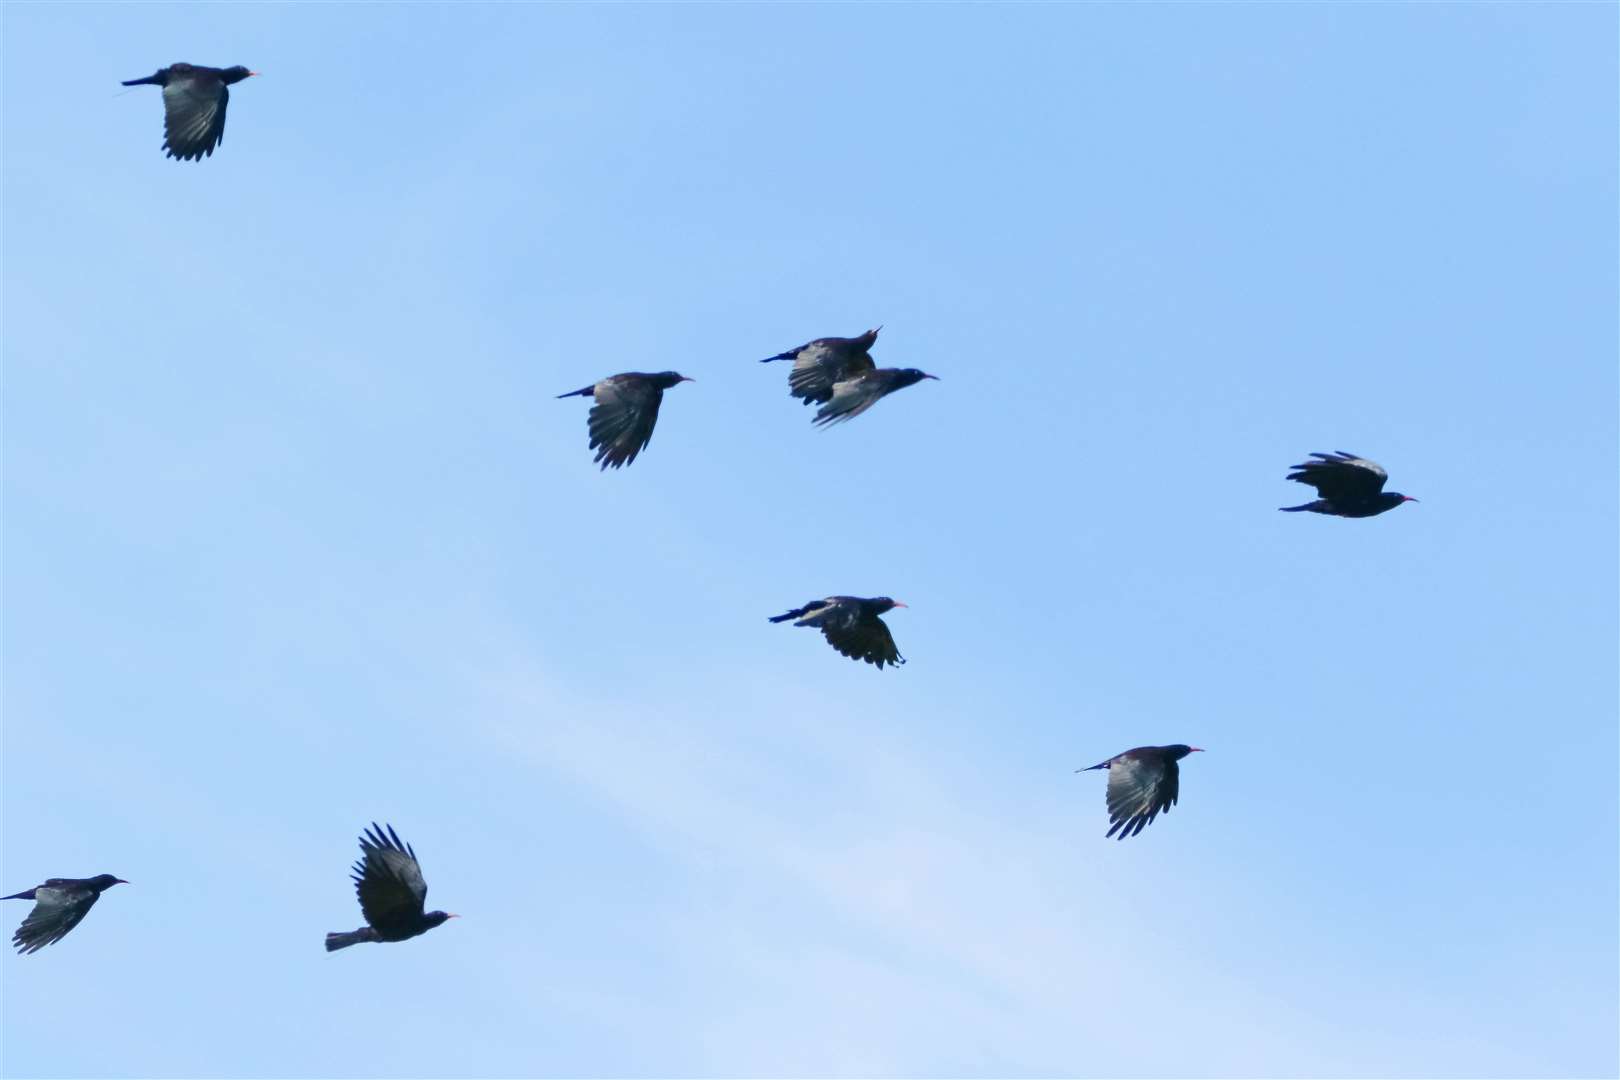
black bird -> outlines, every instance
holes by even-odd
[[[811,421],[819,426],[846,421],[864,412],[884,396],[925,379],[939,379],[918,369],[876,369],[841,380],[833,384],[831,396]]]
[[[1162,811],[1166,813],[1177,802],[1179,791],[1179,760],[1202,749],[1182,744],[1164,746],[1148,746],[1131,749],[1092,767],[1075,771],[1108,770],[1107,805],[1112,826],[1106,835],[1112,838],[1117,830],[1119,840],[1136,835]]]
[[[1309,503],[1278,509],[1289,512],[1305,511],[1352,518],[1363,518],[1378,515],[1403,503],[1419,501],[1402,493],[1381,491],[1388,478],[1385,470],[1375,462],[1339,450],[1336,454],[1312,453],[1314,460],[1294,466],[1287,479],[1315,487],[1320,498]]]
[[[165,110],[165,140],[163,148],[168,156],[179,160],[199,160],[210,155],[222,141],[229,96],[228,87],[258,73],[240,65],[224,69],[181,63],[160,69],[152,76],[122,82],[123,86],[154,85],[162,87]]]
[[[108,873],[86,879],[49,879],[39,886],[0,899],[25,899],[35,901],[35,906],[13,936],[13,943],[21,954],[32,953],[61,939],[81,922],[103,892],[114,885],[127,882]]]
[[[595,458],[603,470],[629,465],[649,443],[656,422],[664,391],[683,381],[696,381],[672,371],[653,374],[634,372],[609,376],[590,386],[557,397],[590,396],[596,401],[589,414],[590,448],[597,450]]]
[[[457,916],[443,911],[424,912],[427,887],[413,849],[400,841],[392,826],[388,826],[386,836],[374,821],[359,842],[364,857],[353,866],[357,895],[368,926],[346,933],[327,933],[324,947],[330,952],[361,942],[399,942],[424,933]]]
[[[846,596],[834,596],[812,602],[768,620],[774,624],[796,619],[795,625],[820,628],[829,644],[842,655],[874,664],[880,669],[887,663],[891,665],[904,664],[890,631],[880,616],[894,608],[908,606],[887,597],[865,598]]]
[[[915,369],[877,369],[869,353],[880,331],[880,327],[855,338],[822,338],[768,358],[764,362],[787,359],[795,361],[789,377],[790,393],[808,405],[813,402],[822,405],[812,423],[823,425],[847,420],[867,410],[883,396],[923,380],[938,378]]]
[[[764,359],[765,363],[780,360],[793,360],[795,365],[789,375],[790,394],[807,404],[827,402],[832,397],[834,384],[862,373],[874,370],[875,365],[869,354],[882,326],[854,338],[828,337],[814,340],[798,347]]]

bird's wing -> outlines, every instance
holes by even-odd
[[[428,889],[412,848],[402,843],[390,825],[386,833],[373,822],[372,828],[359,842],[365,857],[354,865],[356,890],[365,919],[371,926],[380,927],[401,920],[412,920],[421,917]]]
[[[839,381],[833,385],[832,393],[813,419],[814,424],[823,425],[844,422],[864,412],[889,391],[879,377],[869,374],[863,374]]]
[[[172,79],[163,89],[165,112],[165,149],[171,157],[181,160],[200,160],[211,153],[222,140],[229,94],[227,87],[216,78],[194,77]]]
[[[874,369],[874,362],[868,353],[854,350],[847,342],[832,342],[818,339],[799,351],[789,376],[790,394],[807,403],[825,403],[833,397],[835,384],[858,374]]]
[[[1176,762],[1157,757],[1139,757],[1128,753],[1114,760],[1110,766],[1107,793],[1107,803],[1111,825],[1107,835],[1112,837],[1118,830],[1120,840],[1136,835],[1161,812],[1166,812],[1177,801],[1179,786],[1179,769]]]
[[[1375,462],[1340,451],[1335,454],[1312,453],[1315,460],[1294,466],[1294,471],[1287,478],[1315,487],[1321,497],[1330,500],[1348,498],[1364,498],[1378,495],[1387,480],[1387,472]]]
[[[605,470],[630,464],[649,443],[657,418],[663,394],[661,389],[642,379],[625,379],[614,377],[596,384],[594,395],[595,404],[589,414],[590,447],[597,450],[595,461]]]
[[[886,664],[897,665],[905,663],[887,626],[880,617],[873,616],[866,618],[854,617],[842,620],[827,619],[820,628],[830,645],[844,656],[874,664],[881,669]]]
[[[80,923],[99,897],[93,890],[54,884],[54,880],[35,889],[35,904],[27,917],[15,932],[12,939],[20,954],[32,953],[59,940]]]

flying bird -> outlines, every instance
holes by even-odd
[[[882,327],[878,327],[854,338],[832,337],[821,338],[762,360],[766,363],[778,360],[793,360],[793,367],[789,374],[790,394],[807,404],[827,402],[832,396],[835,383],[875,369],[875,365],[869,353]]]
[[[774,624],[796,619],[795,626],[819,627],[830,645],[843,656],[873,664],[881,669],[885,663],[896,666],[906,662],[899,652],[889,629],[880,616],[894,608],[908,606],[888,597],[866,598],[847,596],[834,596],[812,602],[768,620]]]
[[[884,396],[926,379],[939,378],[916,369],[876,369],[841,380],[833,384],[830,398],[818,411],[812,422],[817,425],[827,425],[846,421],[864,412]]]
[[[1179,790],[1179,760],[1202,749],[1182,744],[1164,746],[1148,746],[1131,749],[1094,766],[1076,771],[1108,770],[1107,804],[1111,825],[1106,836],[1113,837],[1117,830],[1119,840],[1136,835],[1162,811],[1166,813],[1177,802]]]
[[[108,873],[86,879],[49,879],[34,888],[0,898],[33,900],[35,905],[13,936],[12,941],[21,954],[32,953],[58,941],[78,925],[94,905],[102,892],[114,885],[127,882]]]
[[[358,840],[364,857],[353,865],[353,876],[359,901],[367,926],[345,933],[327,933],[324,946],[329,953],[361,942],[399,942],[424,933],[457,916],[443,911],[424,912],[427,887],[413,849],[401,842],[392,826],[388,826],[386,833],[373,822],[370,829]]]
[[[1286,479],[1309,485],[1316,489],[1320,498],[1308,503],[1278,509],[1288,512],[1306,511],[1351,518],[1363,518],[1378,515],[1403,503],[1419,501],[1397,492],[1383,492],[1383,487],[1388,478],[1386,471],[1377,463],[1339,450],[1336,454],[1312,453],[1313,460],[1295,466]]]
[[[672,371],[653,374],[634,372],[609,376],[590,386],[557,397],[586,396],[595,400],[589,415],[590,448],[597,451],[595,460],[605,470],[630,464],[649,443],[656,422],[664,391],[684,381],[696,381]]]
[[[258,73],[240,65],[222,69],[177,62],[145,78],[123,81],[123,86],[154,85],[162,87],[165,112],[165,140],[163,148],[168,156],[179,160],[203,160],[222,142],[229,96],[228,87]]]
[[[865,411],[887,394],[935,376],[913,369],[877,369],[869,353],[880,331],[880,327],[854,338],[829,337],[815,340],[761,361],[792,360],[794,365],[789,375],[790,394],[807,404],[816,403],[822,406],[811,422],[822,425],[845,421]]]

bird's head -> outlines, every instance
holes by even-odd
[[[913,368],[898,369],[897,380],[900,386],[908,386],[929,378],[938,381],[938,377]]]
[[[221,71],[221,81],[228,85],[234,84],[243,80],[248,77],[257,76],[258,72],[252,71],[243,65],[236,65]]]
[[[1399,505],[1406,502],[1418,502],[1419,500],[1413,497],[1407,496],[1398,492],[1390,492],[1385,494],[1385,498],[1390,500],[1393,505]]]
[[[874,600],[873,604],[876,610],[876,614],[881,614],[896,608],[903,608],[909,606],[904,603],[900,602],[888,597],[879,597]]]
[[[685,381],[696,381],[673,371],[664,371],[655,376],[654,380],[660,389],[667,389]]]
[[[428,928],[437,927],[450,919],[460,917],[459,915],[451,913],[447,913],[441,910],[427,913],[423,918]]]
[[[1178,760],[1187,756],[1195,752],[1204,752],[1202,748],[1194,747],[1184,744],[1176,744],[1167,748],[1170,752],[1173,760]]]
[[[861,344],[864,349],[870,349],[875,342],[882,328],[881,324],[879,327],[866,331],[856,340]]]
[[[117,884],[129,883],[123,879],[120,879],[110,874],[102,874],[90,880],[89,885],[97,892],[103,891]]]

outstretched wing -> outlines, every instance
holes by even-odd
[[[599,382],[594,389],[595,404],[589,414],[590,448],[598,450],[595,459],[604,470],[630,464],[649,443],[657,418],[663,392],[648,380],[636,377],[614,376]]]
[[[61,939],[81,922],[100,895],[91,889],[47,883],[34,889],[35,905],[13,936],[12,941],[21,954],[33,953]]]
[[[1315,488],[1321,497],[1328,500],[1369,498],[1380,493],[1387,479],[1387,472],[1375,462],[1341,451],[1334,454],[1312,453],[1314,460],[1294,466],[1287,479],[1305,483]]]
[[[354,879],[359,902],[367,923],[381,930],[398,923],[412,925],[421,919],[427,893],[427,887],[412,848],[400,841],[391,825],[385,832],[375,822],[359,841],[364,858],[354,864]]]
[[[833,397],[835,384],[874,369],[875,365],[869,353],[858,348],[855,339],[820,339],[805,346],[799,351],[789,376],[790,393],[806,403],[825,403]]]
[[[833,648],[846,657],[874,664],[881,669],[885,664],[896,665],[905,663],[887,626],[879,616],[830,619],[822,623],[821,629],[826,639]]]
[[[228,89],[216,75],[193,75],[171,79],[163,89],[165,112],[165,150],[170,156],[180,160],[200,160],[211,153],[222,140],[229,95]]]
[[[1179,790],[1179,768],[1176,762],[1157,757],[1139,757],[1128,751],[1110,763],[1107,799],[1111,827],[1106,835],[1112,837],[1117,831],[1119,840],[1136,835],[1161,812],[1167,812],[1177,801]]]

